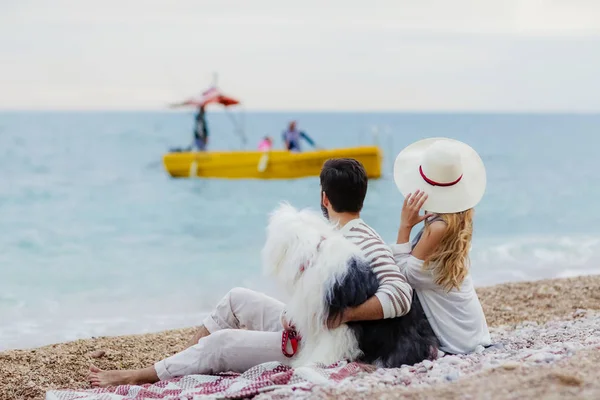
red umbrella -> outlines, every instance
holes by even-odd
[[[200,107],[205,106],[209,104],[219,104],[225,107],[236,105],[240,103],[240,101],[231,97],[225,95],[221,92],[215,87],[212,87],[207,90],[203,92],[201,98],[191,98],[182,102],[171,105],[172,107],[183,106],[189,106]]]

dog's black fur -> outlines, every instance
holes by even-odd
[[[401,317],[371,321],[355,322],[348,323],[349,327],[354,331],[363,355],[358,361],[388,368],[396,368],[402,365],[412,365],[427,359],[435,358],[439,342],[426,317],[414,289],[410,312]],[[340,318],[345,308],[358,306],[375,294],[379,286],[378,280],[369,264],[365,260],[351,259],[347,274],[343,280],[334,284],[327,297],[327,302],[329,309],[329,318],[335,319]]]

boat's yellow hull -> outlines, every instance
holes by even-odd
[[[257,151],[201,152],[177,152],[167,153],[163,158],[164,167],[172,177],[182,178],[193,177],[243,179],[289,179],[313,176],[318,176],[325,161],[332,158],[355,158],[363,164],[369,178],[380,178],[381,172],[382,152],[377,146],[363,146],[359,147],[309,151],[298,153],[281,150],[276,150],[265,153]]]

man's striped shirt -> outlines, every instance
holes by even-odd
[[[412,299],[412,289],[396,264],[391,250],[377,233],[361,219],[355,219],[350,221],[340,229],[344,236],[359,247],[373,269],[376,276],[379,282],[379,288],[375,295],[380,301],[383,308],[384,318],[392,318],[401,316],[405,314],[410,310]]]

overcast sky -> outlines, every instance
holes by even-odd
[[[0,109],[161,109],[168,103],[198,92],[211,83],[213,70],[219,72],[219,86],[228,94],[239,97],[248,109],[275,110],[405,110],[600,111],[600,0],[305,0],[293,2],[282,0],[0,0]]]

